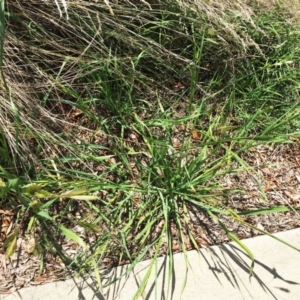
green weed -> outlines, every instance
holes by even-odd
[[[18,235],[32,240],[30,252],[37,255],[45,251],[60,256],[64,263],[79,272],[96,271],[99,288],[101,284],[99,268],[104,258],[114,257],[114,263],[126,262],[130,264],[129,273],[141,259],[152,258],[152,263],[135,297],[143,293],[157,257],[163,254],[169,255],[168,282],[170,287],[173,264],[173,242],[177,240],[188,265],[186,238],[195,250],[201,247],[189,226],[189,211],[194,208],[205,213],[220,226],[231,240],[235,241],[254,261],[253,255],[236,234],[228,229],[221,218],[225,216],[264,233],[268,233],[245,222],[243,216],[288,211],[288,207],[276,207],[239,212],[232,210],[226,202],[229,196],[241,190],[227,190],[221,182],[224,176],[241,172],[255,172],[241,156],[258,145],[298,142],[299,136],[299,34],[298,7],[291,11],[290,0],[268,8],[255,1],[248,6],[240,1],[233,3],[222,1],[183,2],[171,0],[112,4],[100,3],[81,4],[63,1],[64,6],[58,8],[54,3],[37,4],[30,0],[18,5],[13,1],[6,1],[6,16],[4,2],[0,1],[1,67],[8,88],[1,87],[0,182],[0,205],[15,212],[18,221],[4,243],[7,256],[14,254]],[[63,244],[71,241],[78,246],[72,256],[63,250]],[[4,44],[5,21],[8,25]]]

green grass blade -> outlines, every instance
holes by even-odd
[[[212,212],[208,211],[208,212],[212,218],[216,221],[225,232],[230,239],[237,243],[240,247],[240,248],[244,250],[251,260],[252,261],[251,264],[249,272],[249,280],[253,274],[253,271],[255,263],[254,256],[250,249],[232,232],[225,226],[225,224],[220,221]]]

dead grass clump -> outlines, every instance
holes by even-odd
[[[295,22],[300,10],[296,9],[300,5],[295,1],[254,1],[122,1],[108,5],[103,2],[66,1],[69,20],[62,5],[59,12],[56,1],[15,1],[7,1],[6,9],[9,13],[4,48],[4,72],[9,91],[5,90],[3,81],[1,85],[1,113],[0,124],[13,153],[28,162],[28,155],[37,162],[37,157],[33,152],[32,145],[47,143],[51,149],[51,144],[63,143],[58,134],[74,124],[67,119],[71,110],[77,107],[78,99],[92,95],[107,97],[101,93],[97,76],[106,72],[106,81],[115,81],[117,89],[123,89],[125,93],[134,85],[135,91],[143,91],[152,96],[159,90],[166,89],[172,78],[183,81],[189,86],[189,74],[185,71],[194,63],[193,52],[193,44],[205,34],[206,40],[205,48],[200,67],[202,71],[198,82],[208,82],[214,71],[232,65],[233,71],[237,62],[255,56],[264,56],[264,50],[252,32],[266,34],[257,21],[260,15],[274,9],[287,16],[290,22]]]

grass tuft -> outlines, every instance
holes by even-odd
[[[300,7],[298,1],[202,1],[103,1],[87,2],[65,1],[14,1],[0,1],[0,65],[2,75],[0,93],[0,206],[13,212],[17,220],[6,236],[3,245],[9,258],[16,251],[17,236],[33,241],[29,253],[41,256],[41,270],[46,259],[46,253],[59,257],[68,266],[81,273],[104,267],[104,261],[109,259],[112,264],[130,263],[130,272],[141,259],[152,258],[153,262],[136,296],[141,296],[158,255],[169,254],[169,285],[171,281],[173,252],[183,250],[188,268],[187,250],[203,247],[191,227],[191,211],[195,209],[209,217],[254,260],[252,253],[223,221],[222,215],[254,229],[242,216],[287,211],[283,206],[240,212],[234,211],[227,202],[229,197],[242,191],[226,189],[223,177],[244,172],[253,174],[254,170],[244,158],[243,154],[261,145],[299,142],[299,75]],[[74,251],[65,251],[71,246]],[[260,200],[267,200],[264,194]]]

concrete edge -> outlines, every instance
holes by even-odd
[[[243,299],[281,299],[296,300],[300,299],[300,252],[289,247],[268,236],[260,236],[242,241],[251,250],[255,258],[255,264],[253,276],[249,281],[249,273],[251,262],[249,258],[235,243],[231,243],[218,246],[214,246],[198,251],[190,251],[186,254],[190,265],[186,266],[186,259],[183,253],[176,254],[171,257],[160,257],[154,265],[147,285],[144,292],[138,299],[168,299],[172,300],[183,299],[208,299],[212,300]],[[0,300],[26,299],[35,300],[43,300],[62,299],[66,300],[83,299],[132,300],[150,266],[151,261],[143,261],[138,264],[131,273],[101,291],[98,290],[96,279],[92,277],[86,279],[82,278],[50,283],[44,285],[25,288],[13,294],[0,296]],[[277,239],[282,239],[300,249],[300,228],[285,232],[281,232],[274,235]],[[128,270],[128,266],[121,266],[109,270],[105,270],[101,273],[103,285],[107,284]],[[170,261],[174,266],[171,278],[168,270]]]

